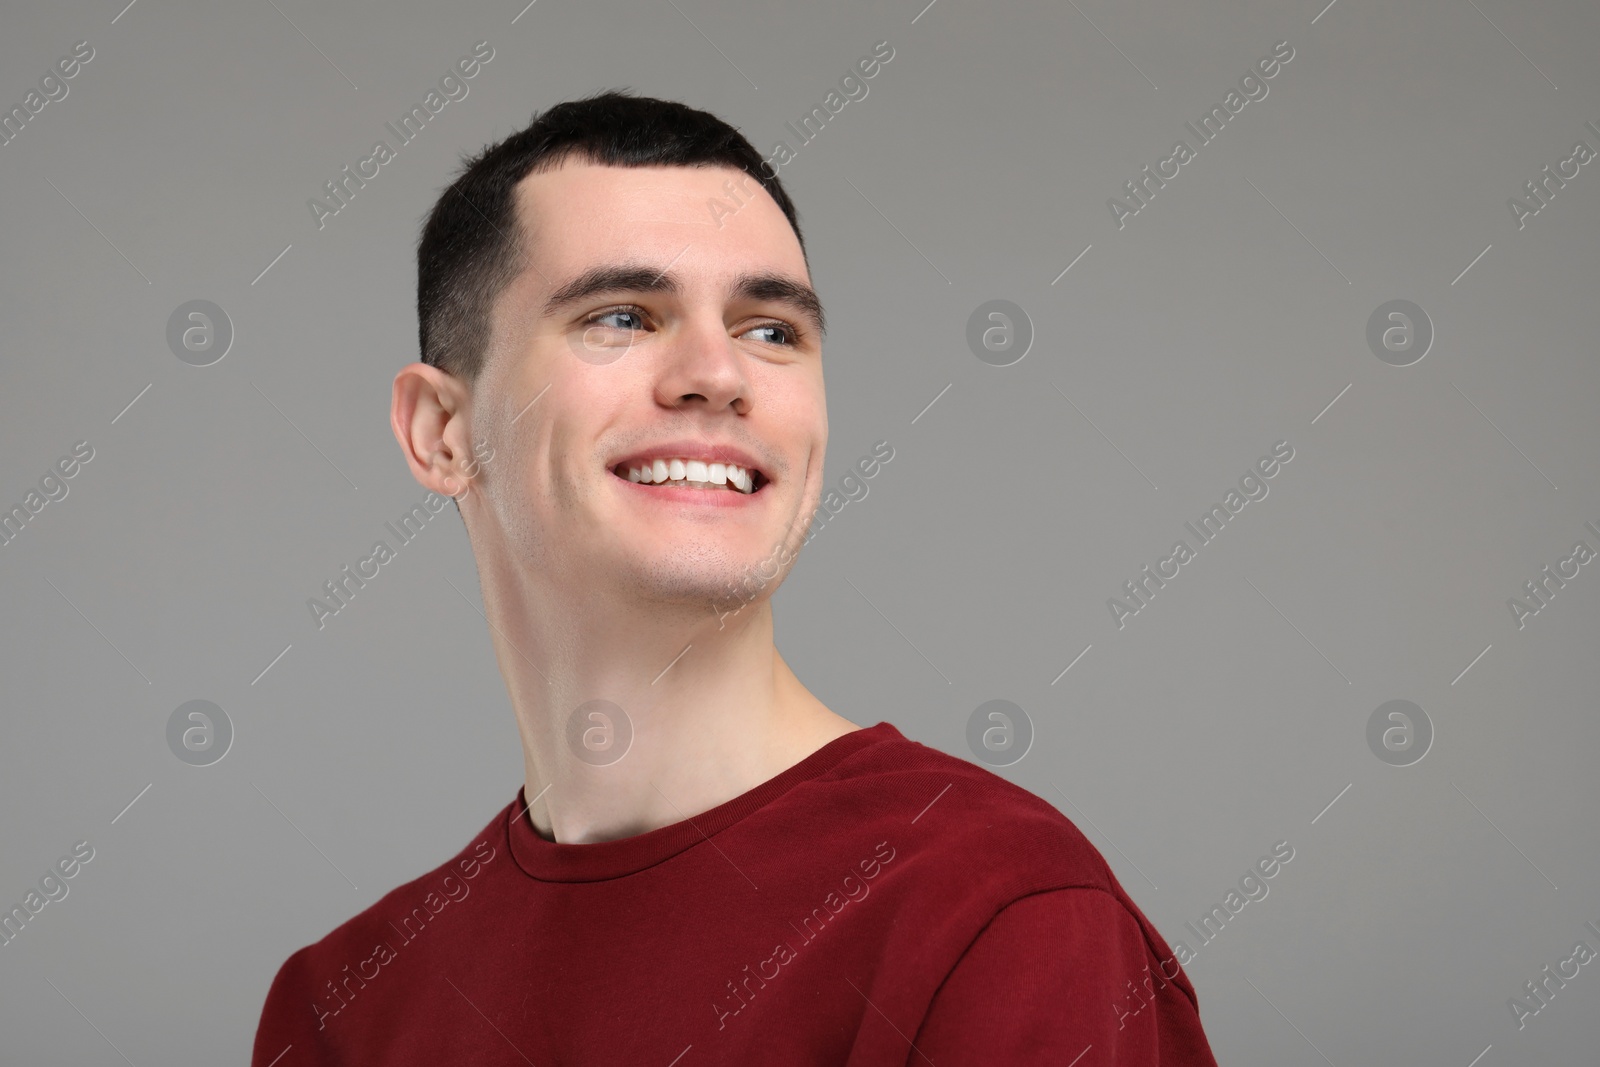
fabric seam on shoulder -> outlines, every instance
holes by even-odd
[[[1111,899],[1128,919],[1132,921],[1139,932],[1149,957],[1155,958],[1160,969],[1160,958],[1142,924],[1120,899],[1103,887],[1094,885],[1068,885],[1034,890],[1017,896],[999,907],[982,926],[961,953],[934,991],[929,1002],[930,1007],[944,988],[950,977],[960,965],[971,949],[1003,911],[1021,900],[1047,893],[1080,892],[1091,892],[1100,893]],[[1180,986],[1176,987],[1190,1003],[1198,1014],[1197,998],[1186,991]],[[917,1032],[919,1037],[926,1022],[926,1012]],[[1170,979],[1166,979],[1167,983],[1176,986]]]

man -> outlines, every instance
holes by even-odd
[[[418,247],[421,362],[395,377],[391,424],[415,478],[432,491],[456,497],[478,566],[489,630],[523,740],[526,786],[460,853],[291,956],[272,982],[254,1044],[254,1064],[684,1064],[1213,1064],[1188,978],[1090,843],[1051,805],[980,767],[908,740],[886,720],[865,729],[833,712],[804,687],[774,648],[770,596],[792,565],[822,491],[828,429],[820,348],[825,319],[813,288],[795,210],[771,168],[731,126],[679,104],[612,92],[559,105],[472,161],[434,207]]]

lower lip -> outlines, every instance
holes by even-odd
[[[750,494],[728,489],[700,489],[683,486],[674,486],[638,483],[618,476],[613,471],[612,478],[641,496],[665,503],[727,508],[748,507],[765,493],[765,485]]]

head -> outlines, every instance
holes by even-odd
[[[418,313],[422,358],[395,377],[392,424],[414,474],[427,488],[456,498],[481,568],[518,568],[538,586],[685,604],[708,614],[759,569],[766,596],[788,572],[821,495],[827,423],[821,361],[823,314],[814,294],[796,212],[774,172],[742,135],[714,116],[676,103],[612,92],[551,107],[528,126],[470,160],[431,210],[418,247]],[[711,481],[731,462],[752,469],[753,494],[733,489],[650,487],[629,477],[659,458],[704,460]]]

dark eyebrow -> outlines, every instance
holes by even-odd
[[[603,293],[623,292],[679,294],[683,289],[676,275],[650,267],[631,265],[608,265],[593,268],[556,288],[544,302],[542,314],[548,317],[569,306]],[[792,307],[820,334],[826,333],[825,315],[819,298],[812,288],[791,278],[772,272],[746,272],[734,278],[731,294],[736,299],[779,302]]]

